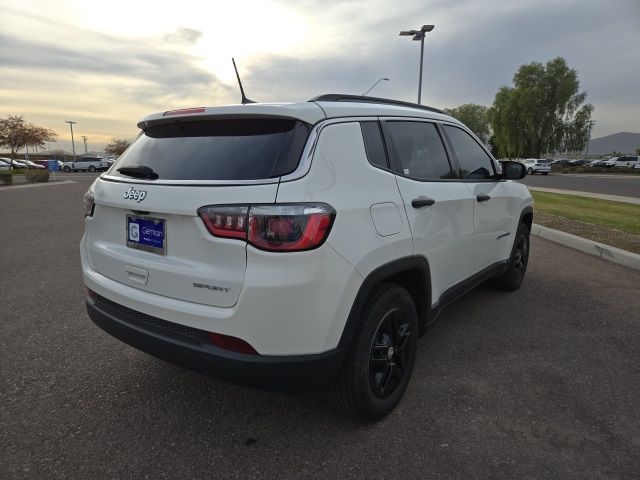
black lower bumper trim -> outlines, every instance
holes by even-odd
[[[345,353],[337,349],[320,354],[288,356],[272,356],[244,354],[225,350],[216,346],[208,339],[207,332],[187,327],[188,331],[182,330],[180,325],[133,311],[100,297],[96,300],[88,298],[86,303],[88,314],[92,321],[103,330],[118,339],[140,350],[164,360],[196,372],[217,377],[241,385],[274,391],[302,391],[323,389],[329,385],[339,372]]]

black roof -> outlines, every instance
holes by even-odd
[[[349,102],[376,103],[401,106],[420,109],[440,113],[444,113],[442,110],[432,107],[405,101],[358,95],[344,94],[323,94],[310,99],[309,102]]]

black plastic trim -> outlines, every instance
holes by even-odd
[[[323,94],[310,99],[309,102],[346,102],[369,103],[375,103],[393,105],[408,107],[444,114],[442,110],[432,107],[415,103],[397,100],[375,97],[347,94]]]
[[[346,351],[357,328],[359,323],[362,311],[369,296],[376,286],[395,275],[405,272],[412,271],[417,271],[421,276],[426,287],[424,294],[424,300],[421,305],[415,305],[418,311],[420,324],[425,324],[430,321],[429,317],[431,301],[431,277],[429,264],[425,257],[417,256],[410,256],[401,258],[377,268],[366,277],[361,286],[357,294],[348,317],[337,349]]]
[[[439,300],[431,307],[431,321],[435,320],[440,313],[445,307],[485,281],[490,279],[502,273],[507,268],[509,260],[505,260],[495,263],[448,289],[441,295]]]
[[[89,316],[96,325],[114,337],[129,345],[153,356],[196,372],[216,377],[241,385],[273,391],[282,391],[286,392],[316,390],[326,388],[338,374],[346,352],[338,348],[320,354],[285,356],[272,356],[245,354],[221,349],[208,340],[207,332],[153,317],[116,304],[108,300],[103,302],[99,296],[98,300],[87,298],[86,305]]]

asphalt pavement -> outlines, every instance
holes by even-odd
[[[419,355],[411,383],[399,407],[384,420],[364,425],[335,415],[321,394],[282,395],[247,389],[180,369],[137,351],[103,333],[87,318],[77,248],[83,230],[82,197],[91,180],[76,178],[79,183],[26,189],[0,190],[0,430],[0,479],[244,478],[565,479],[638,479],[640,462],[640,273],[539,239],[533,239],[528,275],[521,290],[509,294],[481,286],[448,307],[420,341]]]
[[[640,198],[640,175],[626,174],[567,174],[554,173],[547,175],[528,175],[520,181],[528,186],[570,190],[603,194]]]

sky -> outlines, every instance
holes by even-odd
[[[0,116],[19,114],[29,121],[56,131],[60,137],[52,147],[70,149],[70,132],[65,120],[73,120],[77,150],[82,150],[80,136],[87,135],[89,150],[101,150],[111,137],[135,138],[137,121],[146,114],[179,108],[239,103],[239,93],[230,57],[236,59],[248,98],[262,102],[303,101],[323,93],[361,94],[383,76],[390,79],[377,85],[370,95],[410,101],[417,101],[420,43],[398,35],[400,30],[418,29],[424,24],[436,25],[425,39],[422,103],[440,108],[453,107],[469,102],[490,105],[499,86],[512,84],[513,75],[520,65],[561,56],[575,69],[588,101],[595,106],[593,138],[621,131],[640,132],[640,0],[343,0],[291,0],[181,1],[113,0],[106,2],[83,0],[0,0]]]

